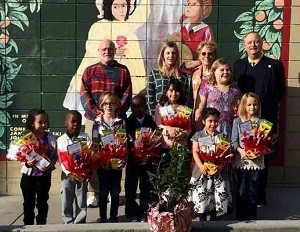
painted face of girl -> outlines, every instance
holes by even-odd
[[[173,85],[171,85],[168,90],[167,89],[166,95],[168,99],[170,104],[177,104],[177,100],[178,100],[180,96],[180,92],[175,90],[173,87]]]
[[[204,125],[205,130],[210,134],[213,134],[216,130],[218,126],[219,122],[219,117],[211,115],[204,120],[202,120],[202,122]]]
[[[202,7],[199,2],[198,0],[188,0],[186,4],[185,11],[185,16],[190,19],[190,22],[194,22],[199,21],[202,17]]]
[[[210,47],[204,46],[201,50],[199,54],[199,59],[201,63],[202,64],[206,66],[211,67],[215,57],[214,58],[214,53],[212,49]]]
[[[215,76],[217,84],[229,84],[229,82],[231,78],[231,71],[230,66],[226,64],[227,65],[220,65],[215,71]]]
[[[248,118],[255,117],[257,116],[258,112],[258,102],[256,98],[252,97],[248,97],[246,101],[246,110]]]
[[[35,119],[33,124],[33,128],[36,133],[44,133],[48,128],[48,120],[47,115],[43,114],[39,114],[35,116]]]
[[[177,54],[175,48],[171,47],[167,47],[164,51],[163,57],[164,59],[164,61],[167,67],[172,67],[175,63],[177,58]]]
[[[115,20],[120,21],[124,21],[127,13],[127,4],[126,0],[115,0],[112,5],[112,14],[115,19]]]

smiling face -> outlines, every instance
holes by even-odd
[[[250,119],[252,117],[256,117],[258,114],[258,109],[259,105],[257,99],[253,97],[248,97],[246,101],[246,111],[248,119]]]
[[[180,92],[174,89],[173,85],[170,85],[169,89],[166,91],[166,95],[170,104],[177,104],[177,102],[180,96]]]
[[[212,115],[211,115],[206,118],[207,119],[202,120],[202,122],[204,125],[204,127],[207,133],[209,134],[213,134],[216,130],[218,126],[219,122],[219,117]]]
[[[199,52],[199,59],[202,65],[206,66],[210,68],[215,59],[214,54],[214,50],[211,48],[207,46],[204,46]]]
[[[256,59],[261,55],[262,51],[262,40],[260,37],[257,33],[249,33],[244,39],[244,47],[246,51],[248,56],[252,59]]]
[[[185,11],[185,16],[190,19],[189,20],[191,23],[196,22],[202,20],[202,7],[199,1],[197,0],[188,0],[186,4]]]
[[[111,62],[114,58],[116,49],[114,43],[110,40],[106,39],[102,41],[101,41],[99,46],[100,62],[106,65]]]
[[[173,66],[175,63],[178,56],[176,49],[172,47],[166,47],[163,54],[163,57],[165,65],[169,68]]]
[[[112,14],[115,20],[120,21],[125,21],[126,16],[127,14],[128,8],[126,0],[115,0],[112,5]]]
[[[227,64],[223,65],[221,65],[215,70],[214,74],[216,79],[216,83],[219,84],[228,84],[230,82],[231,78],[231,69],[229,65]]]
[[[49,124],[48,126],[48,119],[47,115],[43,114],[37,114],[35,117],[33,124],[33,130],[34,134],[41,134],[45,133],[45,132],[48,128]]]

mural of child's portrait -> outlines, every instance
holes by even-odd
[[[103,0],[103,7],[104,17],[102,18],[112,21],[114,20],[119,21],[125,21],[128,19],[130,7],[130,0]]]
[[[188,46],[192,53],[194,59],[197,59],[197,48],[199,44],[203,41],[210,41],[214,39],[213,32],[210,26],[204,23],[203,20],[211,14],[212,10],[212,0],[187,0],[185,6],[184,13],[181,20],[182,22],[181,30],[182,42]]]

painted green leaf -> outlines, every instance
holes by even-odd
[[[0,111],[0,123],[3,123],[4,125],[7,124],[8,120],[8,116],[6,115],[9,114],[5,111]]]
[[[12,16],[19,20],[27,26],[29,25],[28,18],[25,13],[17,11],[12,11],[10,15],[12,18]]]
[[[270,25],[266,24],[268,25],[263,26],[260,30],[257,30],[261,36],[261,37],[265,37],[266,34],[270,27]]]
[[[246,11],[248,12],[245,12],[241,14],[236,18],[235,22],[241,22],[246,21],[253,20],[253,16],[254,16],[252,12]]]
[[[280,19],[281,12],[273,9],[271,10],[269,11],[271,12],[269,12],[267,21],[270,22],[271,22],[277,19]]]
[[[276,44],[273,44],[272,48],[272,52],[277,59],[280,59],[281,55],[281,49],[279,44],[278,43],[274,43]]]
[[[272,9],[274,6],[274,0],[263,0],[265,1],[261,1],[255,8],[256,11],[262,11]]]
[[[276,42],[278,37],[278,33],[271,30],[269,30],[266,32],[266,36],[265,36],[267,41],[272,43]]]
[[[17,17],[11,16],[12,22],[11,20],[11,24],[13,24],[20,28],[23,32],[24,30],[22,23],[18,20],[20,19],[15,18]]]

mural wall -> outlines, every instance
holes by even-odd
[[[263,47],[265,54],[276,59],[281,59],[287,63],[286,59],[288,50],[283,47],[284,39],[283,32],[288,25],[289,19],[287,12],[290,7],[288,1],[280,0],[131,0],[30,0],[26,1],[12,0],[0,0],[0,126],[0,151],[4,154],[10,141],[19,137],[22,133],[27,111],[32,108],[43,108],[50,114],[50,131],[59,136],[63,131],[63,121],[65,109],[82,109],[78,96],[82,72],[88,66],[98,61],[98,44],[101,39],[108,38],[114,40],[117,46],[116,60],[128,66],[132,76],[134,94],[142,91],[145,86],[145,77],[149,71],[156,67],[157,57],[163,40],[177,41],[180,48],[182,61],[196,59],[196,47],[200,40],[215,40],[218,44],[218,56],[234,60],[246,55],[243,48],[243,36],[252,30],[259,31],[264,40]]]

